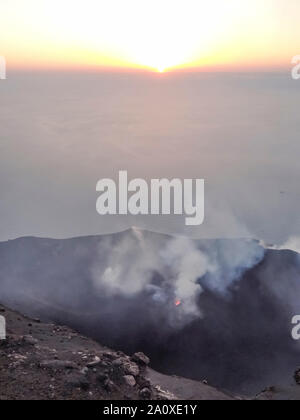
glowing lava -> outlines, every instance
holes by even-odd
[[[181,305],[181,301],[180,300],[176,300],[175,303],[176,308],[177,307]]]

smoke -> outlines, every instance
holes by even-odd
[[[96,262],[92,269],[92,275],[97,291],[108,296],[122,296],[127,297],[136,296],[144,292],[150,293],[154,301],[164,304],[180,300],[181,306],[177,313],[177,322],[184,322],[185,316],[189,321],[191,316],[201,315],[195,299],[201,291],[201,287],[197,282],[198,278],[204,276],[209,268],[209,263],[205,255],[198,250],[191,241],[183,238],[173,239],[162,245],[162,249],[157,248],[153,241],[146,241],[141,230],[133,229],[132,234],[123,238],[116,246],[112,246],[111,237],[99,245],[99,255],[107,254],[106,265]],[[160,283],[155,277],[155,273],[160,273]],[[169,321],[174,322],[171,312]]]
[[[268,244],[265,241],[261,240],[259,241],[260,245],[266,249],[277,250],[288,250],[293,251],[299,254],[300,254],[300,237],[298,236],[292,236],[288,238],[288,240],[280,245]]]
[[[157,258],[151,247],[147,246],[134,234],[127,237],[123,237],[117,245],[113,246],[111,238],[107,238],[99,247],[99,254],[103,257],[104,254],[107,262],[103,265],[100,261],[100,265],[96,262],[92,268],[92,274],[96,288],[108,296],[114,296],[120,294],[127,296],[135,295],[141,292],[149,282],[151,276],[151,272],[154,268],[157,262]]]
[[[169,374],[175,374],[197,379],[207,379],[214,385],[239,392],[257,392],[265,387],[289,378],[299,362],[299,345],[290,338],[291,318],[299,312],[300,283],[299,279],[300,263],[299,255],[287,250],[266,249],[256,240],[192,240],[182,237],[171,237],[135,229],[114,235],[71,239],[66,241],[28,238],[0,244],[0,301],[30,315],[69,325],[109,346],[130,353],[142,350],[152,358],[152,367]]]
[[[300,254],[300,237],[294,236],[292,236],[282,245],[278,247],[277,248],[277,249],[284,250],[291,250],[296,252]]]
[[[210,246],[199,246],[198,242],[183,237],[169,238],[158,245],[155,241],[147,239],[147,233],[133,227],[131,234],[123,237],[117,244],[113,245],[111,236],[99,244],[99,259],[91,269],[93,280],[97,291],[103,296],[111,297],[122,296],[127,298],[136,297],[146,292],[151,295],[153,300],[162,304],[168,304],[168,322],[173,326],[182,326],[195,318],[204,316],[197,300],[203,291],[202,285],[225,296],[231,285],[241,277],[244,272],[257,264],[263,259],[265,249],[256,242],[251,240],[235,241],[210,241]],[[156,272],[160,273],[160,283],[155,276]],[[103,254],[105,258],[105,264],[103,264]]]
[[[165,270],[170,272],[170,282],[173,282],[174,292],[176,296],[181,304],[180,310],[182,316],[190,315],[199,316],[201,315],[200,309],[197,303],[197,297],[203,291],[197,280],[205,275],[209,269],[209,262],[205,255],[197,249],[193,243],[187,239],[182,238],[178,238],[170,241],[160,253],[161,260],[161,264],[166,267]]]

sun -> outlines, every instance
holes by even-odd
[[[51,45],[52,53],[58,60],[82,63],[88,65],[141,68],[160,73],[170,72],[176,68],[202,64],[206,57],[213,61],[218,61],[220,48],[226,40],[235,35],[235,21],[239,22],[240,10],[246,13],[241,4],[250,1],[230,0],[163,0],[126,0],[102,0],[79,0],[75,2],[71,0],[43,0],[43,14],[46,20],[47,36]],[[70,7],[72,11],[72,19],[70,19]],[[27,0],[36,3],[38,0]]]

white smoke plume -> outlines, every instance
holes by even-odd
[[[279,247],[278,248],[278,249],[283,250],[290,250],[296,252],[300,254],[300,237],[295,236],[291,236],[284,244]]]
[[[197,283],[197,280],[205,275],[209,268],[209,261],[203,253],[197,249],[192,241],[185,238],[175,238],[169,242],[160,254],[161,262],[166,265],[171,274],[171,278],[170,280],[173,284],[175,294],[181,304],[181,308],[185,314],[195,315],[200,313],[196,301],[197,296],[202,290],[201,286]]]
[[[202,285],[218,293],[226,294],[233,283],[239,279],[244,272],[260,262],[264,255],[264,249],[255,241],[250,240],[210,242],[211,246],[199,246],[199,242],[182,237],[170,238],[159,241],[149,240],[146,232],[133,228],[130,235],[127,235],[117,243],[112,243],[112,237],[101,243],[99,249],[99,261],[92,269],[92,277],[99,293],[114,296],[122,295],[126,297],[135,296],[144,292],[149,293],[154,301],[163,304],[170,305],[170,320],[171,324],[188,322],[194,317],[199,317],[203,316],[197,300],[202,291]],[[162,279],[159,283],[153,282],[154,273],[159,273]]]
[[[299,254],[300,254],[300,237],[298,236],[290,236],[287,241],[280,245],[270,245],[261,240],[260,243],[265,249],[280,250],[288,250],[293,251]]]

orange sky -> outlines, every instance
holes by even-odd
[[[25,0],[1,0],[0,29],[0,55],[6,57],[8,67],[67,68],[92,68],[96,67],[121,68],[144,68],[157,71],[172,69],[197,68],[267,68],[265,69],[290,66],[291,57],[300,53],[300,26],[298,22],[300,14],[300,0]]]

